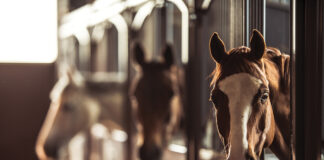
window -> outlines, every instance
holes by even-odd
[[[56,60],[57,52],[57,1],[32,0],[28,1],[22,0],[11,0],[9,1],[3,1],[0,6],[0,17],[1,21],[0,34],[0,63],[50,63]]]

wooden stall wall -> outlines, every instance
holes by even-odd
[[[0,159],[7,160],[36,160],[37,158],[35,152],[35,144],[37,136],[46,114],[49,106],[49,93],[55,81],[55,64],[0,64]]]

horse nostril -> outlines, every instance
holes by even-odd
[[[139,155],[141,160],[160,160],[161,156],[161,149],[158,147],[154,146],[149,148],[147,147],[142,146],[140,149],[139,154],[141,155]]]
[[[245,159],[248,160],[255,160],[254,157],[253,157],[248,153],[245,154]]]
[[[47,143],[44,145],[44,150],[46,154],[46,156],[54,158],[57,158],[58,154],[57,156],[58,152],[58,147],[57,149],[56,145]]]
[[[153,157],[157,157],[155,158],[160,159],[161,155],[161,149],[158,147],[154,147],[152,153]]]
[[[142,145],[139,150],[139,155],[140,159],[142,159],[143,160],[146,154],[145,153],[144,147]]]

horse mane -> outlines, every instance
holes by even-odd
[[[279,73],[281,78],[280,81],[280,87],[282,92],[284,93],[288,93],[290,89],[290,56],[284,53],[281,53],[277,48],[269,47],[267,49],[267,54],[266,58],[268,59],[275,64],[278,68]]]

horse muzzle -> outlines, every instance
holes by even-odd
[[[59,148],[58,145],[51,143],[45,143],[44,148],[45,153],[47,157],[55,158],[55,160],[58,156],[58,152]]]
[[[249,154],[250,153],[245,153],[244,156],[244,158],[236,158],[238,157],[234,158],[231,156],[226,160],[258,160],[261,158],[256,158],[256,157]]]
[[[149,147],[142,146],[140,149],[139,155],[141,160],[160,160],[162,156],[162,150],[161,148],[154,145],[154,146],[147,148]]]
[[[247,153],[245,155],[245,159],[248,160],[258,160],[258,159],[254,157]]]

